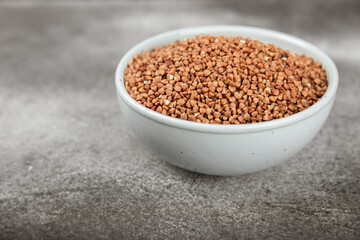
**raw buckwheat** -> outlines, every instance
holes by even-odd
[[[175,42],[165,46],[157,47],[150,52],[145,51],[138,55],[134,55],[124,72],[125,86],[131,97],[141,104],[157,112],[173,117],[196,122],[222,124],[239,124],[260,122],[285,117],[301,111],[311,106],[323,96],[327,89],[327,79],[326,74],[320,63],[303,55],[298,55],[269,44],[247,38],[235,37],[214,36],[201,34],[193,38]]]

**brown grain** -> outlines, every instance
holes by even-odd
[[[199,35],[194,38],[186,39],[161,47],[157,47],[150,52],[145,51],[138,55],[134,55],[124,72],[125,86],[131,97],[141,104],[157,112],[173,117],[196,122],[222,124],[240,124],[267,121],[288,116],[304,110],[319,100],[327,90],[327,80],[325,71],[320,64],[304,55],[297,55],[277,47],[272,44],[267,44],[247,38],[204,35]]]

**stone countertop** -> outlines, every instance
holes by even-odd
[[[360,239],[360,121],[360,44],[360,1],[262,1],[160,1],[31,1],[0,1],[0,239],[240,239]],[[328,121],[312,143],[290,160],[266,171],[239,177],[220,177],[197,174],[180,169],[163,162],[132,135],[122,118],[115,95],[114,74],[117,63],[123,54],[136,43],[155,34],[176,28],[208,24],[224,24],[247,25],[273,29],[298,36],[316,45],[330,55],[338,66],[340,78],[337,100]]]

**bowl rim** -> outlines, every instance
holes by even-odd
[[[177,29],[161,33],[146,39],[137,44],[127,51],[118,64],[116,69],[115,80],[117,96],[123,100],[130,108],[147,118],[166,125],[187,130],[212,133],[239,133],[263,131],[293,124],[306,119],[310,117],[321,110],[331,102],[335,97],[338,84],[338,72],[335,64],[327,54],[312,44],[295,36],[272,30],[254,27],[235,25],[212,25],[208,26],[202,26]],[[133,55],[141,53],[149,45],[157,46],[156,42],[160,42],[164,39],[175,35],[185,38],[189,35],[206,34],[214,34],[208,32],[216,32],[219,31],[227,31],[231,32],[240,31],[245,31],[251,34],[256,34],[274,37],[298,46],[312,52],[312,55],[316,56],[321,63],[326,66],[328,81],[328,88],[324,95],[314,104],[308,108],[302,111],[289,116],[264,122],[243,124],[232,124],[228,125],[220,124],[211,124],[194,122],[180,119],[165,115],[152,110],[140,104],[129,95],[127,91],[123,80],[124,76],[123,72]]]

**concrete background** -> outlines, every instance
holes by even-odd
[[[360,1],[354,1],[175,1],[0,1],[0,239],[279,239],[360,239],[360,106],[359,102],[360,84]],[[157,33],[177,28],[207,24],[233,24],[257,26],[282,31],[308,40],[329,54],[338,66],[340,81],[336,104],[330,117],[323,129],[306,149],[285,163],[260,173],[238,177],[215,177],[188,172],[165,163],[135,139],[124,122],[118,108],[114,85],[114,72],[119,59],[134,44]]]

